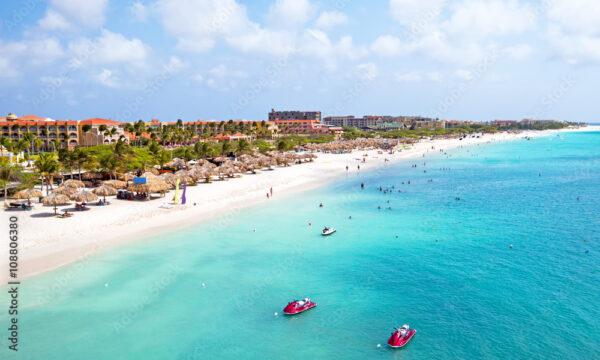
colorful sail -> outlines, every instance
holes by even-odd
[[[179,189],[180,179],[177,179],[176,182],[176,186],[175,190],[174,199],[173,199],[175,204],[180,204],[179,193]]]

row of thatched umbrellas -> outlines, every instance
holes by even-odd
[[[360,139],[346,140],[340,140],[327,143],[311,143],[305,144],[298,149],[329,152],[348,151],[359,149],[381,149],[391,145],[391,146],[395,146],[400,143],[407,144],[418,142],[418,139],[407,138],[399,140],[397,139],[373,138],[358,138]]]
[[[123,174],[120,180],[107,180],[100,186],[91,191],[79,190],[86,186],[82,181],[73,179],[65,181],[49,195],[42,199],[43,205],[53,205],[56,214],[57,205],[64,205],[73,201],[85,203],[97,200],[99,196],[103,196],[106,202],[106,196],[116,195],[119,188],[127,187],[127,191],[147,194],[166,191],[176,186],[177,182],[193,185],[201,180],[208,182],[214,177],[222,179],[249,172],[254,173],[263,169],[270,169],[278,165],[288,166],[294,163],[300,163],[304,161],[312,161],[316,156],[312,154],[281,153],[273,151],[265,154],[241,155],[237,160],[221,157],[212,160],[220,165],[206,160],[200,160],[193,166],[187,170],[180,170],[174,173],[164,173],[159,175],[157,170],[152,168],[140,176],[146,178],[146,183],[130,183],[133,178],[132,174]],[[15,194],[14,199],[29,199],[43,196],[42,191],[35,189],[24,189]],[[186,162],[181,159],[174,159],[169,165],[180,167],[184,166]]]

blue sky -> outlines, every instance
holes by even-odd
[[[594,0],[392,0],[388,1],[312,0],[162,0],[140,1],[94,0],[25,0],[0,3],[0,113],[32,114],[59,119],[108,118],[124,121],[158,118],[164,121],[243,118],[263,121],[270,109],[322,110],[324,115],[420,115],[451,119],[482,121],[530,117],[596,122],[598,112],[597,88],[600,81],[600,4]]]

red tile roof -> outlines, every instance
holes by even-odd
[[[120,125],[123,123],[116,121],[107,119],[97,118],[92,118],[90,119],[82,120],[81,119],[80,124],[85,125]]]
[[[28,121],[33,120],[42,121],[46,119],[33,115],[27,115],[20,118],[18,119],[21,120]]]

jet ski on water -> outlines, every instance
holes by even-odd
[[[405,346],[412,338],[415,334],[417,330],[411,329],[406,324],[399,328],[395,328],[395,331],[388,340],[388,345],[393,348],[401,348]]]
[[[317,304],[311,301],[310,298],[306,298],[302,300],[294,300],[291,302],[289,302],[287,306],[283,309],[283,313],[286,315],[293,315],[298,314],[315,307],[317,306]]]
[[[322,232],[321,235],[323,236],[327,236],[332,234],[336,232],[336,229],[328,227],[325,227]]]

